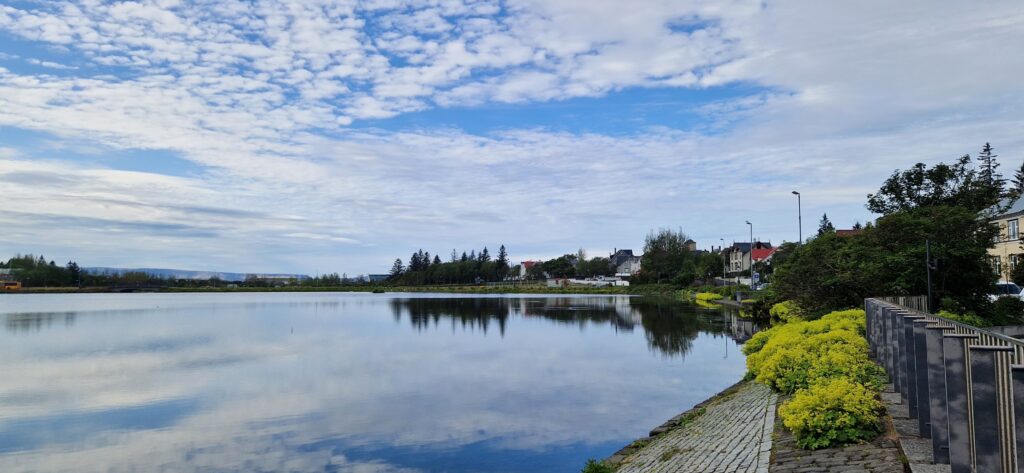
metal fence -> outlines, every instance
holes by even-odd
[[[950,464],[952,473],[1024,472],[1024,463],[1018,461],[1018,452],[1024,453],[1024,342],[999,334],[939,317],[923,311],[927,301],[921,298],[866,299],[867,336],[872,355],[888,372],[896,392],[900,394],[911,418],[918,421],[921,437],[931,438],[935,463]]]

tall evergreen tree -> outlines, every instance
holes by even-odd
[[[981,182],[991,187],[997,187],[1001,189],[1003,184],[1002,176],[997,171],[999,164],[996,159],[999,156],[993,153],[993,149],[990,143],[986,142],[978,156],[979,170],[979,177]]]
[[[422,268],[420,269],[424,270],[428,269],[432,262],[431,256],[429,252],[425,252],[423,255],[421,262]]]
[[[452,264],[453,263],[457,261],[458,261],[458,256],[456,250],[453,248],[450,256]]]
[[[399,277],[403,274],[404,270],[402,261],[400,258],[396,258],[389,274],[390,279],[394,279]]]
[[[479,255],[479,261],[482,263],[489,262],[491,259],[488,249],[485,246]]]
[[[410,258],[408,266],[408,270],[411,272],[416,272],[421,270],[421,251],[419,252],[414,252]]]
[[[442,263],[442,262],[439,256],[435,255],[433,261],[433,265],[441,265]]]
[[[500,279],[504,279],[508,276],[510,267],[507,252],[505,246],[502,244],[499,249],[499,250],[496,262],[498,275]]]
[[[1024,162],[1015,172],[1011,182],[1011,187],[1009,190],[1010,198],[1017,199],[1024,195]]]
[[[466,262],[468,259],[468,257],[465,251],[463,251],[463,252],[460,259],[461,262]]]
[[[836,231],[834,226],[827,216],[827,214],[823,214],[823,216],[820,221],[817,236],[821,236],[827,233],[833,233]]]

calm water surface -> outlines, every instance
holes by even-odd
[[[198,472],[577,472],[588,457],[602,458],[676,414],[740,379],[745,363],[733,335],[748,330],[718,311],[627,297],[457,296],[452,295],[295,293],[291,294],[178,294],[0,295],[0,316],[6,323],[0,335],[0,471],[5,472]]]

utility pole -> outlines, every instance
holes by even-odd
[[[798,197],[798,228],[799,234],[798,232],[799,237],[798,244],[802,246],[802,217],[801,198],[801,193],[795,190],[791,192]]]

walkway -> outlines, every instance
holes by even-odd
[[[723,473],[744,472],[767,473],[770,460],[777,396],[767,387],[758,383],[748,382],[731,389],[673,420],[670,430],[654,437],[641,448],[629,454],[619,465],[618,473],[690,472]]]

